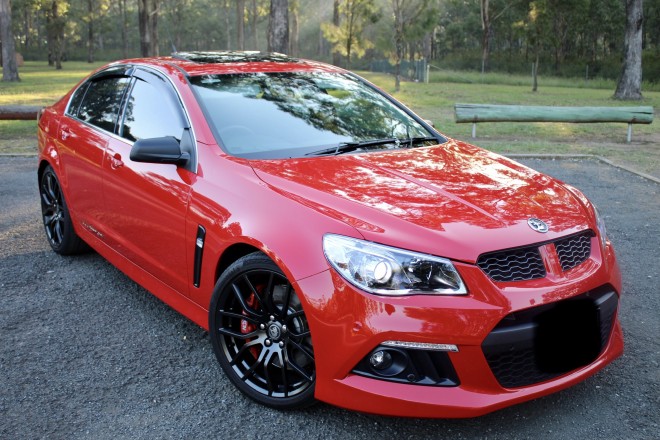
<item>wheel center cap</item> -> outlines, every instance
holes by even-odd
[[[280,339],[282,335],[282,329],[280,324],[278,323],[272,323],[268,326],[267,330],[268,336],[272,339],[276,341]]]

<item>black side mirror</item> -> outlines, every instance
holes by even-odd
[[[130,159],[137,162],[157,163],[168,164],[182,165],[186,163],[190,160],[190,154],[181,150],[180,142],[176,138],[169,136],[156,138],[140,139],[134,143],[130,153]]]

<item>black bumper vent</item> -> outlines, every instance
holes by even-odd
[[[594,234],[590,231],[585,232],[562,239],[555,242],[556,251],[563,270],[566,271],[575,267],[588,259],[591,253],[591,238]]]
[[[482,346],[485,357],[494,375],[502,387],[511,388],[526,386],[549,380],[589,364],[598,357],[609,341],[618,304],[618,296],[608,285],[574,298],[510,314],[505,317],[486,338]]]

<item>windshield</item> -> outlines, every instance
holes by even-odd
[[[399,148],[403,146],[422,145],[436,144],[445,141],[426,129],[402,109],[398,107],[380,93],[349,74],[318,72],[288,72],[284,73],[260,73],[205,75],[191,78],[191,83],[207,112],[210,122],[225,150],[232,155],[250,158],[279,158],[296,157],[336,150],[337,155],[342,145],[364,142],[365,146],[354,146],[350,151]],[[370,142],[388,139],[392,142]]]

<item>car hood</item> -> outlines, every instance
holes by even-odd
[[[274,190],[318,211],[354,226],[368,240],[474,263],[479,255],[486,252],[551,240],[557,237],[588,229],[592,219],[581,200],[558,181],[505,158],[465,143],[451,141],[442,145],[404,150],[324,157],[250,162],[258,176]],[[539,218],[549,225],[548,233],[540,233],[531,229],[526,221],[531,218]]]

